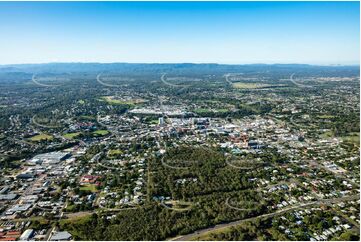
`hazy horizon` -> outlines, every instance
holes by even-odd
[[[154,64],[154,65],[158,64],[162,65],[162,64],[166,65],[167,64],[171,65],[174,64],[174,65],[179,64],[187,64],[204,65],[208,65],[212,64],[217,65],[300,65],[321,66],[360,66],[360,63],[350,64],[323,64],[301,63],[230,63],[208,62],[128,62],[124,61],[104,62],[92,61],[86,62],[68,61],[66,62],[50,62],[28,63],[10,63],[0,64],[0,66],[6,66],[27,65],[36,65],[57,64],[136,64],[147,64],[151,65]]]

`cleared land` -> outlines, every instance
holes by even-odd
[[[112,149],[114,150],[109,150],[108,155],[110,157],[120,155],[124,153],[120,150],[118,149]]]
[[[107,130],[97,130],[92,133],[96,135],[102,135],[100,136],[106,135],[110,132]]]
[[[34,136],[30,138],[31,141],[35,141],[35,142],[39,141],[48,140],[52,140],[53,138],[53,136],[46,134],[42,133],[44,134],[39,134]]]
[[[342,137],[343,141],[352,142],[350,143],[360,144],[360,138],[359,133],[355,132],[354,132],[350,133],[350,135],[346,136],[344,136]]]
[[[274,88],[283,87],[286,85],[280,84],[270,84],[262,83],[244,82],[235,82],[232,84],[233,88],[240,89],[253,89],[270,88]]]
[[[80,187],[79,189],[83,191],[86,191],[97,192],[98,190],[96,186],[92,184],[88,184],[90,185],[85,185]]]
[[[235,82],[237,83],[233,83],[233,87],[237,89],[253,89],[264,88],[272,86],[272,85],[261,83],[249,83],[239,82]]]
[[[113,105],[134,105],[143,103],[146,101],[143,99],[138,99],[124,100],[116,99],[115,97],[111,96],[104,96],[100,99],[103,101],[106,101],[108,104]]]
[[[69,139],[73,139],[77,137],[81,134],[80,132],[76,132],[74,133],[68,133],[63,135],[64,138]]]

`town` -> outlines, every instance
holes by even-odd
[[[175,240],[360,240],[360,208],[359,67],[284,66],[280,65],[214,66],[211,70],[201,65],[138,66],[142,71],[106,72],[89,67],[89,71],[75,71],[66,74],[60,63],[59,70],[49,69],[44,64],[42,73],[33,76],[32,67],[20,67],[15,71],[0,70],[0,109],[1,113],[0,140],[0,241],[25,240]]]

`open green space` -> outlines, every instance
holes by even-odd
[[[108,156],[111,157],[123,154],[123,152],[121,150],[117,149],[113,149],[108,151]]]
[[[355,132],[350,133],[349,135],[345,136],[342,137],[342,140],[348,142],[358,144],[360,144],[360,137],[359,133]]]
[[[79,188],[79,190],[85,191],[96,192],[98,191],[97,186],[93,184],[87,184],[89,185],[84,185]]]
[[[317,117],[321,119],[330,119],[336,117],[333,115],[318,115]]]
[[[104,101],[111,105],[134,105],[144,103],[145,101],[144,99],[140,99],[122,100],[116,99],[112,96],[104,96],[99,99],[103,101]]]
[[[83,116],[79,116],[78,120],[83,121],[96,121],[96,116],[88,115],[81,115]]]
[[[77,137],[82,133],[80,132],[75,132],[73,133],[68,133],[63,135],[64,138],[69,139],[73,139]]]
[[[35,142],[42,141],[46,141],[44,140],[48,141],[53,140],[53,136],[51,135],[47,135],[49,134],[41,133],[43,134],[39,134],[34,136],[30,138],[30,140]]]
[[[233,87],[237,89],[254,89],[270,87],[272,85],[260,83],[249,83],[239,82],[235,82],[237,83],[233,83]]]
[[[83,238],[87,236],[86,233],[90,232],[90,231],[83,229],[78,229],[76,228],[80,228],[85,225],[88,225],[93,219],[92,215],[85,215],[87,216],[73,217],[75,218],[64,219],[60,220],[59,223],[60,227],[72,227],[71,232],[72,236],[76,239]]]
[[[109,131],[107,130],[97,130],[92,133],[96,135],[103,136],[109,134]]]
[[[334,137],[334,132],[332,131],[328,131],[324,132],[322,135],[321,133],[321,138],[325,138],[325,139],[329,138]]]
[[[360,144],[360,136],[358,132],[352,132],[347,135],[341,136],[341,138],[344,142],[348,142],[358,144]],[[321,138],[326,138],[324,139],[335,137],[335,135],[333,131],[328,131],[322,134],[321,133]]]

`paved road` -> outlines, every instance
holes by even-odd
[[[111,84],[103,82],[100,77],[101,77],[102,73],[101,73],[99,74],[98,74],[96,78],[97,82],[104,86],[111,87],[121,87],[121,85]]]
[[[53,84],[55,85],[48,84],[44,84],[37,81],[35,73],[32,77],[32,82],[40,86],[47,87],[57,87],[61,85],[57,85]]]
[[[161,77],[161,81],[166,85],[173,87],[185,87],[185,85],[174,84],[167,82],[165,78],[166,74],[163,74]]]
[[[34,115],[31,119],[31,123],[35,124],[37,126],[44,128],[55,129],[61,127],[60,125],[56,125],[52,126],[53,125],[47,125],[41,124],[36,121],[36,115]]]
[[[308,88],[312,88],[312,86],[308,85],[301,84],[293,80],[293,76],[296,74],[294,72],[290,77],[290,79],[289,79],[291,82],[299,87]]]
[[[216,230],[234,226],[236,226],[244,222],[248,221],[252,221],[256,219],[263,218],[274,217],[272,216],[278,215],[295,210],[301,208],[315,205],[320,204],[329,204],[336,203],[342,201],[346,201],[351,200],[360,199],[360,195],[353,195],[355,196],[351,196],[331,199],[324,199],[307,203],[301,204],[280,210],[279,210],[275,212],[254,217],[227,223],[217,225],[204,229],[198,230],[190,234],[182,236],[179,236],[169,240],[178,241],[188,241],[192,239],[194,239],[195,236],[199,236]]]
[[[229,81],[228,77],[232,74],[229,73],[225,75],[225,80],[229,85],[233,86],[233,83],[230,81]]]

